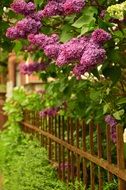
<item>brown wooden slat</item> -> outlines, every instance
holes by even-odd
[[[110,165],[112,163],[111,152],[111,146],[110,133],[110,126],[106,126],[106,140],[107,154],[107,160]],[[108,182],[111,182],[113,177],[111,173],[111,172],[108,171]]]
[[[49,160],[51,160],[52,156],[52,140],[53,139],[49,138],[49,148],[48,146],[49,152]],[[52,118],[50,117],[48,117],[49,121],[49,132],[51,135],[52,123]]]
[[[44,118],[42,117],[40,117],[40,125],[42,130],[43,130],[44,122]],[[44,145],[44,137],[41,133],[41,143],[43,147]]]
[[[40,113],[36,112],[36,121],[37,119],[36,124],[39,129],[40,125],[41,117],[40,119],[39,114]],[[41,134],[37,132],[36,134],[38,138],[38,139],[41,143]]]
[[[62,178],[64,182],[65,180],[65,166],[64,168],[65,162],[65,148],[63,145],[62,150],[62,162],[63,166],[62,171]],[[64,142],[65,138],[65,126],[64,115],[62,118],[62,139]]]
[[[89,125],[89,129],[90,143],[90,151],[91,155],[94,155],[94,147],[93,136],[94,130],[94,126],[92,123]],[[91,190],[95,190],[95,180],[94,167],[95,167],[93,162],[91,162],[90,165],[90,178],[91,186]]]
[[[76,123],[76,147],[79,148],[79,129],[80,123],[79,125],[79,120],[77,120]]]
[[[63,181],[65,181],[65,166],[64,168],[65,162],[65,147],[63,145],[63,156],[62,163],[63,163],[62,176]]]
[[[60,117],[60,134],[59,138],[62,139],[63,139],[63,129],[64,131],[63,126],[63,119],[61,115]],[[63,147],[64,146],[60,145],[60,166],[63,162]],[[64,170],[60,171],[60,177],[63,181],[63,171]]]
[[[80,180],[80,155],[76,154],[76,162],[77,174],[77,178],[79,182]],[[76,125],[76,147],[79,148],[79,134],[80,124],[78,119],[77,118]]]
[[[77,178],[79,182],[80,180],[80,162],[81,158],[80,155],[77,154],[76,156],[77,158]]]
[[[59,144],[58,145],[58,157],[59,171],[58,169],[59,178],[61,178],[61,172],[60,168],[61,162],[61,146],[63,145]],[[61,139],[61,118],[62,117],[58,116],[58,138]]]
[[[55,134],[54,134],[57,138],[57,126],[58,128],[57,123],[57,116],[55,116],[55,125],[54,123],[55,127],[55,131],[54,129],[55,133],[54,131]],[[57,149],[58,145],[57,147],[57,142],[55,142],[55,161],[57,161]]]
[[[123,134],[123,127],[119,125],[116,126],[117,141],[117,163],[119,168],[121,169],[125,169],[125,165],[124,154],[124,149]],[[125,181],[120,178],[118,178],[118,190],[126,190],[126,179]]]
[[[87,177],[88,179],[87,168],[87,161],[84,157],[83,159],[83,179],[85,187],[86,189],[87,187],[87,182],[88,184]],[[86,150],[86,126],[84,121],[83,120],[82,129],[82,146],[84,153]]]
[[[70,182],[70,175],[71,173],[69,169],[70,161],[70,151],[72,150],[68,149],[67,150],[67,157],[68,155],[67,160],[68,167],[67,172],[67,182]],[[70,132],[69,134],[70,128],[70,118],[68,118],[67,121],[67,143],[70,144]]]
[[[45,117],[44,120],[44,131],[47,131],[48,133],[49,127],[47,127],[48,125],[48,117]],[[44,141],[45,147],[48,151],[48,137],[46,135]]]
[[[98,151],[98,158],[102,158],[102,137],[101,130],[101,126],[97,125],[97,137]],[[98,169],[98,174],[99,186],[99,190],[102,190],[103,188],[103,179],[102,170],[99,166]]]
[[[70,164],[71,176],[71,181],[74,182],[74,166],[75,168],[74,163],[74,154],[75,153],[71,152],[71,160]],[[73,124],[72,119],[70,119],[70,144],[73,145],[74,145],[73,132],[74,126],[74,122]]]

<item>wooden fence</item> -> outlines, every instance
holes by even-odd
[[[74,120],[70,118],[65,119],[63,116],[49,117],[40,118],[38,112],[24,112],[24,121],[22,122],[24,131],[26,132],[35,134],[39,139],[41,143],[48,151],[49,158],[50,162],[54,165],[58,172],[59,178],[66,182],[74,182],[75,179],[82,180],[84,184],[86,189],[96,190],[97,189],[102,190],[105,183],[114,183],[114,180],[118,182],[117,188],[113,188],[113,190],[126,190],[126,164],[124,158],[123,128],[120,126],[116,127],[117,138],[117,142],[114,144],[111,140],[110,134],[110,130],[109,126],[104,127],[97,125],[97,126],[92,123],[90,125],[86,125],[84,121]]]

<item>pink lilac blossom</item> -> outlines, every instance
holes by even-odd
[[[31,33],[34,34],[36,34],[41,27],[42,25],[40,21],[37,21],[29,17],[27,18],[25,18],[20,21],[17,22],[16,25],[7,29],[6,36],[11,39],[26,38],[27,38],[27,35]]]
[[[29,13],[29,17],[30,17],[36,20],[36,21],[40,21],[43,17],[43,11],[41,9],[40,11],[30,14]]]
[[[102,48],[100,48],[94,44],[90,44],[90,42],[83,54],[81,58],[80,63],[81,64],[85,65],[85,67],[89,68],[93,66],[97,66],[95,65],[102,63],[104,60],[106,56],[105,52],[106,54],[106,51]]]
[[[65,170],[71,169],[72,165],[70,163],[66,162],[61,162],[59,166],[59,167],[61,171],[67,169]]]
[[[63,45],[60,46],[59,54],[57,58],[56,63],[59,66],[63,66],[63,65],[68,63],[72,61],[74,61],[80,59],[89,41],[88,37],[83,37],[79,38],[74,38],[68,42],[63,44]]]
[[[32,14],[35,10],[36,7],[34,3],[30,2],[27,3],[23,0],[16,0],[11,4],[11,8],[14,12],[19,13],[20,13],[26,16],[27,15]]]
[[[42,34],[38,34],[34,35],[35,34],[29,34],[28,37],[28,41],[32,44],[33,44],[41,49],[43,49],[44,45],[44,40],[45,42],[46,35]]]
[[[43,34],[39,34],[33,35],[35,34],[30,34],[28,37],[28,39],[30,43],[35,45],[39,47],[40,49],[44,49],[44,47],[46,47],[48,45],[54,44],[58,42],[59,37],[55,34],[51,35],[53,36],[48,37],[47,35]]]
[[[84,74],[84,73],[89,71],[95,67],[99,64],[103,62],[106,56],[106,51],[102,48],[99,47],[95,44],[91,44],[89,43],[81,58],[80,63],[74,67],[73,72],[75,75],[75,76],[79,77]]]
[[[80,12],[83,8],[85,5],[85,1],[83,0],[65,0],[67,1],[63,4],[64,14],[66,15]]]
[[[14,26],[10,27],[9,27],[6,32],[6,36],[11,39],[17,39],[19,36],[17,28]]]
[[[40,112],[39,113],[40,117],[52,116],[56,116],[58,114],[59,108],[57,107],[53,107],[51,108],[47,108],[43,110]]]
[[[50,1],[54,1],[58,3],[65,3],[67,1],[65,0],[48,0],[48,3]]]
[[[105,120],[106,124],[110,125],[112,127],[117,125],[117,122],[114,117],[110,115],[106,115],[105,118]]]
[[[19,67],[20,73],[26,75],[26,74],[30,75],[34,72],[38,72],[41,71],[46,70],[46,69],[48,65],[47,63],[35,63],[27,64],[23,63],[19,65]]]
[[[96,30],[92,33],[91,37],[95,44],[96,43],[101,44],[101,45],[105,43],[107,41],[111,39],[111,35],[107,32],[102,29],[98,29]]]
[[[45,17],[49,17],[57,15],[59,15],[63,14],[63,12],[62,3],[59,3],[55,1],[49,1],[45,7],[44,8],[42,12],[44,18]]]
[[[116,128],[117,122],[114,117],[110,115],[106,115],[105,118],[105,120],[106,124],[110,126],[110,137],[114,144],[115,142],[116,144],[117,138]]]
[[[17,22],[16,26],[19,31],[23,31],[27,34],[32,33],[32,34],[36,34],[41,27],[42,25],[40,21],[37,21],[29,17],[27,18],[25,18],[18,22]]]
[[[117,137],[116,126],[112,126],[112,128],[110,125],[110,137],[113,143],[116,143],[117,141]]]
[[[84,74],[84,73],[89,71],[95,67],[99,64],[103,63],[106,57],[106,52],[104,48],[102,46],[106,41],[111,39],[111,35],[105,31],[101,29],[98,29],[93,32],[89,41],[87,45],[86,46],[85,51],[83,51],[83,54],[80,60],[80,63],[74,66],[76,67],[73,68],[73,72],[75,76],[79,79],[82,77],[80,76]]]
[[[102,19],[104,19],[106,12],[106,10],[102,10],[100,13],[99,17]]]
[[[83,75],[87,70],[85,66],[81,64],[76,64],[74,68],[73,69],[73,73],[79,81],[80,78],[81,80],[81,75]]]
[[[46,93],[46,91],[44,90],[37,90],[36,93],[42,95]]]
[[[45,55],[51,58],[56,59],[57,59],[59,53],[60,45],[61,44],[55,43],[53,44],[51,44],[44,47],[44,51]]]
[[[76,77],[80,78],[80,76],[89,71],[95,67],[99,64],[103,63],[103,62],[106,57],[106,52],[102,45],[108,40],[111,38],[111,35],[105,31],[101,29],[98,29],[93,32],[91,36],[82,37],[78,38],[74,38],[71,40],[63,44],[59,43],[59,39],[57,35],[55,34],[49,37],[47,35],[41,34],[33,35],[35,34],[30,34],[28,37],[29,43],[33,44],[43,50],[48,57],[56,60],[56,65],[61,66],[68,64],[71,62],[78,62],[80,63],[74,66],[73,73],[74,73]]]
[[[50,0],[44,8],[42,12],[43,12],[43,17],[49,17],[57,15],[67,15],[80,12],[84,6],[85,4],[85,0]]]
[[[110,34],[105,31],[101,29],[98,29],[93,32],[91,36],[82,37],[78,38],[74,38],[71,40],[63,44],[59,43],[59,39],[57,35],[55,34],[49,37],[43,34],[39,34],[35,35],[31,34],[28,37],[30,43],[34,44],[39,47],[39,48],[44,50],[45,54],[50,58],[52,58],[56,60],[56,65],[61,66],[68,64],[71,62],[78,62],[80,63],[74,66],[73,73],[74,73],[76,77],[80,78],[80,76],[89,71],[95,67],[99,64],[103,63],[103,62],[106,57],[106,52],[102,46],[105,42],[111,38]]]

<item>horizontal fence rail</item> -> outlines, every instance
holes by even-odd
[[[104,128],[98,125],[97,126],[92,123],[87,126],[83,120],[75,120],[72,118],[67,118],[67,119],[62,116],[48,117],[39,117],[39,114],[36,112],[30,112],[24,111],[24,120],[22,123],[24,131],[30,133],[37,136],[42,144],[48,151],[49,159],[57,171],[60,179],[66,182],[74,182],[76,178],[79,181],[83,181],[85,188],[85,190],[89,188],[93,190],[97,189],[102,190],[106,183],[113,183],[118,180],[117,188],[114,188],[114,190],[126,190],[126,164],[124,156],[123,130],[122,126],[117,125],[116,130],[117,138],[116,143],[113,143],[110,136],[110,130],[109,126],[104,127]]]

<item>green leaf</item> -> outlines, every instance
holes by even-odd
[[[103,110],[103,114],[106,114],[109,110],[110,112],[110,103],[108,103],[104,105]]]
[[[80,28],[84,25],[85,19],[85,18],[86,17],[82,16],[77,20],[76,20],[72,26],[77,27],[75,28]],[[87,17],[88,17],[88,16],[87,15]]]
[[[114,118],[118,120],[121,120],[121,116],[123,116],[125,111],[123,110],[125,109],[122,109],[118,111],[113,114]]]
[[[73,23],[75,18],[76,18],[76,14],[72,14],[74,15],[66,16],[65,19],[67,21],[71,24]]]
[[[97,69],[98,68],[94,68],[91,72],[97,79],[100,79],[99,73]]]
[[[16,54],[22,49],[22,43],[20,41],[16,41],[16,43],[13,49],[14,50]]]
[[[93,7],[88,7],[83,11],[83,15],[76,20],[73,24],[72,26],[77,27],[75,28],[80,28],[84,26],[86,26],[90,29],[86,29],[86,31],[92,30],[90,28],[94,26],[95,24],[96,19],[94,18],[94,14],[97,14],[97,9]],[[85,33],[85,32],[81,32],[84,33]],[[84,31],[84,27],[83,30]]]
[[[3,8],[1,6],[0,8],[0,16],[2,16],[3,12]]]
[[[126,98],[122,98],[120,99],[119,99],[117,103],[118,105],[125,104],[126,104]]]
[[[105,22],[105,21],[99,18],[98,21],[99,28],[104,28],[102,29],[108,30],[108,27],[112,27],[113,25],[113,24],[109,22]]]
[[[88,14],[92,15],[92,16],[96,14],[97,16],[98,12],[98,9],[97,8],[93,6],[88,6],[90,7],[85,7],[85,10],[84,8],[82,14],[84,15],[88,15]]]
[[[113,84],[117,83],[121,76],[121,68],[117,66],[112,66],[114,67],[106,67],[102,72],[106,78],[107,77],[108,77],[112,80]]]
[[[60,40],[61,42],[65,42],[71,39],[74,35],[72,31],[72,27],[68,25],[65,25],[62,30],[61,37],[60,35]]]
[[[44,0],[34,0],[34,1],[37,6],[41,6],[43,4]]]
[[[90,95],[90,99],[96,101],[94,100],[98,100],[100,98],[101,92],[99,91],[91,90]]]

